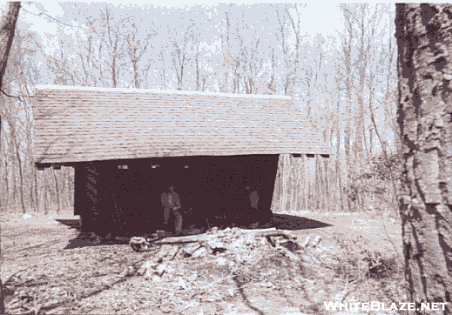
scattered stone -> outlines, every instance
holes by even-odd
[[[201,245],[197,243],[192,243],[194,244],[190,244],[184,247],[182,251],[186,254],[185,257],[191,257],[195,251],[196,251],[202,247]]]
[[[180,247],[176,246],[172,248],[169,252],[166,258],[167,258],[168,261],[172,261],[176,256],[179,250],[179,248]]]
[[[196,272],[194,273],[193,274],[189,276],[189,280],[193,282],[194,281],[198,278],[198,274]]]
[[[191,257],[195,258],[202,257],[207,255],[207,251],[205,247],[201,247],[193,253]]]
[[[321,239],[321,236],[316,236],[312,244],[312,248],[315,248],[319,243]]]
[[[162,276],[165,272],[167,268],[167,265],[165,264],[162,264],[158,265],[155,269],[155,270],[154,274],[160,277],[162,277]]]
[[[163,261],[163,260],[169,253],[169,252],[172,248],[172,246],[170,245],[166,245],[166,244],[162,246],[159,252],[156,256],[155,261],[159,262]]]
[[[290,240],[286,240],[281,242],[278,245],[283,247],[287,249],[292,252],[296,251],[302,248],[297,243]]]
[[[205,242],[202,243],[202,244],[206,249],[209,254],[214,255],[218,252],[222,252],[222,251],[226,250],[226,248],[223,242],[222,242],[217,239],[212,239]]]
[[[222,257],[220,257],[216,259],[217,264],[221,266],[229,265],[229,261],[226,259]]]
[[[294,254],[284,247],[279,246],[279,247],[276,248],[278,252],[279,252],[285,256],[293,260],[300,260],[300,258]]]
[[[137,274],[141,276],[141,275],[150,274],[150,270],[155,268],[155,267],[159,264],[154,261],[146,261],[140,268],[137,273]]]
[[[302,248],[306,248],[309,243],[311,236],[308,236],[305,240],[301,245]]]
[[[150,244],[142,237],[132,237],[129,242],[129,244],[132,248],[134,251],[138,252],[148,249]]]
[[[271,282],[265,282],[261,283],[261,287],[262,286],[269,288],[275,288],[276,286]]]
[[[180,288],[186,289],[187,288],[186,283],[182,278],[183,277],[179,277],[178,280],[177,284],[179,289]]]
[[[190,257],[191,256],[186,253],[184,248],[182,246],[178,251],[175,257],[175,259],[182,259]]]

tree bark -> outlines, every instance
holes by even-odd
[[[398,49],[398,62],[397,66],[399,82],[398,121],[401,131],[404,167],[401,177],[399,208],[402,220],[403,246],[405,258],[408,294],[418,308],[421,303],[434,302],[449,302],[444,311],[437,311],[436,314],[451,314],[452,290],[452,132],[452,56],[450,52],[452,48],[452,4],[396,4],[396,34]],[[424,312],[415,311],[417,315]]]
[[[5,13],[2,17],[0,28],[0,89],[2,89],[3,76],[5,72],[9,54],[12,44],[15,32],[17,20],[19,12],[20,6],[20,2],[8,2],[8,8]],[[4,297],[4,292],[2,283],[0,278],[0,314],[5,314]],[[1,123],[0,125],[0,131],[1,129]],[[1,130],[0,133],[1,136]]]
[[[315,185],[314,198],[315,202],[314,206],[316,210],[318,210],[322,208],[321,203],[323,198],[322,183],[322,175],[321,168],[320,157],[317,153],[315,156]]]
[[[61,208],[60,203],[60,193],[59,189],[58,180],[54,170],[54,167],[51,167],[51,170],[53,182],[56,199],[57,207],[57,213],[59,213]]]
[[[1,115],[0,118],[0,156],[2,152],[1,147],[2,140],[1,136],[2,126],[1,119]],[[2,209],[3,207],[2,208],[3,203],[2,205],[2,200],[0,196],[0,210],[4,210]],[[0,295],[0,298],[3,298],[3,294],[1,297]],[[1,164],[0,166],[1,168]],[[6,208],[5,209],[6,211]]]
[[[331,210],[330,201],[330,177],[329,158],[321,158],[323,159],[324,173],[324,195],[323,193],[324,199],[324,203],[323,201],[324,206],[328,212]]]
[[[9,54],[12,44],[15,32],[16,26],[19,10],[21,6],[20,2],[8,2],[8,8],[2,17],[0,28],[0,90],[2,87],[3,77],[5,72]]]

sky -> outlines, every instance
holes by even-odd
[[[339,3],[331,1],[311,1],[307,3],[300,3],[301,8],[305,6],[306,10],[301,10],[302,18],[302,29],[306,29],[312,37],[319,33],[325,35],[337,35],[336,29],[343,29],[343,21],[342,14],[339,8]],[[33,29],[41,35],[55,33],[57,26],[55,21],[38,14],[43,12],[57,19],[62,16],[64,12],[57,1],[46,1],[40,2],[23,3],[23,8],[28,11],[22,10],[20,14],[33,26]],[[146,4],[152,4],[164,7],[175,7],[205,4],[211,5],[215,3],[211,1],[171,1],[165,1],[165,6],[161,5],[162,1],[146,1]],[[287,1],[275,1],[269,2],[244,1],[240,2],[232,2],[239,4],[268,3],[290,3]],[[311,12],[322,12],[322,18],[320,18]],[[120,4],[120,1],[105,1],[114,4]],[[140,1],[130,1],[134,4],[140,5]],[[70,23],[68,20],[63,22]]]

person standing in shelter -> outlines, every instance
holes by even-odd
[[[181,207],[180,196],[174,191],[174,186],[169,186],[169,191],[167,194],[166,192],[161,195],[161,201],[164,208],[164,223],[167,227],[168,222],[171,212],[173,212],[175,219],[175,231],[176,235],[180,235],[182,232],[182,215],[180,211]]]
[[[246,189],[247,193],[250,203],[251,207],[250,216],[250,225],[252,228],[256,228],[259,226],[258,217],[259,219],[260,215],[258,212],[258,204],[259,198],[258,191],[254,190],[252,190],[250,186],[247,186]]]
[[[249,194],[248,196],[249,196],[251,203],[251,207],[256,210],[258,209],[258,206],[259,196],[257,191],[252,191],[251,190],[249,186],[247,186],[247,190],[251,191]]]

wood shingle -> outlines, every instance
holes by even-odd
[[[39,163],[61,163],[174,156],[222,156],[260,154],[331,154],[331,150],[320,133],[316,132],[309,122],[305,121],[300,111],[293,105],[290,97],[280,96],[245,95],[218,93],[170,91],[57,86],[37,86],[34,107],[34,160]]]

